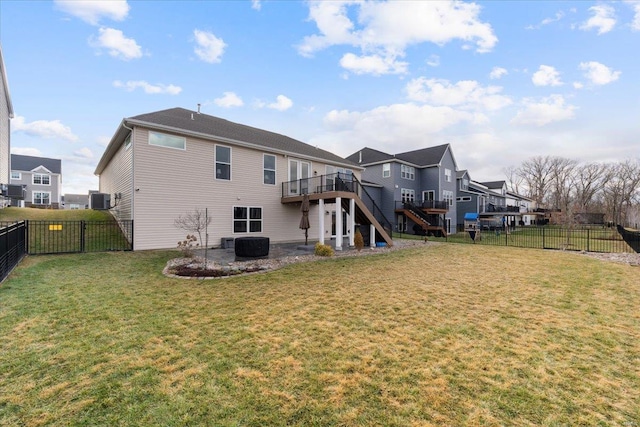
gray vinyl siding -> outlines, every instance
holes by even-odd
[[[45,170],[27,171],[14,170],[13,172],[18,172],[22,175],[20,180],[14,179],[10,180],[11,184],[26,185],[25,203],[33,203],[33,192],[46,192],[50,193],[50,204],[52,205],[59,204],[61,200],[60,185],[61,178],[59,174],[55,174],[49,173]],[[50,178],[50,185],[33,184],[33,177],[34,173],[48,174]]]
[[[444,200],[443,191],[446,190],[453,192],[453,204],[449,207],[449,211],[445,216],[451,220],[451,228],[447,231],[455,234],[457,227],[457,212],[456,205],[457,187],[456,170],[455,163],[450,150],[447,150],[442,159],[439,169],[441,187],[439,195],[436,197],[440,200]],[[445,169],[451,169],[451,182],[446,182],[445,177]]]
[[[383,177],[382,172],[383,169],[382,164],[377,164],[369,166],[362,172],[362,180],[371,182],[384,186],[377,193],[375,202],[380,208],[387,219],[395,226],[395,212],[396,189],[394,188],[396,179],[396,171],[399,178],[400,174],[400,170],[398,165],[394,162],[389,162],[391,165],[391,172],[390,177]],[[400,200],[400,191],[398,188],[397,193],[397,199]]]
[[[298,204],[286,205],[281,203],[281,183],[288,180],[288,160],[296,157],[276,154],[276,185],[263,184],[263,154],[274,154],[267,151],[240,147],[224,143],[218,144],[231,147],[231,180],[215,180],[214,157],[216,143],[195,138],[187,137],[185,150],[148,145],[148,130],[136,126],[135,133],[133,164],[135,186],[134,193],[134,249],[174,248],[190,232],[174,227],[174,220],[197,209],[207,210],[212,221],[208,229],[210,246],[219,246],[222,238],[250,236],[260,236],[269,237],[271,242],[304,241],[304,232],[298,228],[301,215]],[[233,206],[262,207],[262,233],[233,233]],[[309,239],[316,242],[318,231],[318,205],[311,205]],[[312,170],[324,175],[325,163],[310,162]],[[328,205],[325,210],[332,210]]]
[[[133,190],[133,158],[136,141],[132,137],[132,145],[127,149],[122,144],[100,176],[99,185],[99,193],[111,194],[111,205],[116,204],[115,197],[116,193],[122,193],[122,199],[118,201],[116,206],[110,211],[117,220],[132,220]]]
[[[10,119],[9,104],[8,95],[5,90],[5,84],[3,74],[4,73],[0,72],[0,184],[6,184],[10,182]]]

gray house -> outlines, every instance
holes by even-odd
[[[11,166],[10,183],[16,185],[22,185],[25,191],[25,195],[24,200],[20,201],[12,200],[12,204],[27,207],[38,207],[58,209],[61,203],[61,185],[62,179],[61,160],[57,159],[11,154]]]
[[[14,113],[11,101],[1,44],[0,47],[0,187],[3,187],[10,183],[10,130],[10,119],[14,118]],[[3,200],[0,207],[4,207],[5,201]]]
[[[378,193],[380,198],[378,202],[387,218],[393,218],[395,225],[395,231],[408,233],[444,235],[456,232],[458,222],[455,203],[457,166],[450,144],[445,144],[392,155],[366,147],[350,155],[347,159],[365,168],[362,174],[362,181],[379,185],[383,187]]]
[[[133,220],[134,236],[134,250],[166,248],[175,248],[178,241],[184,240],[186,232],[173,226],[178,217],[199,209],[207,211],[212,220],[208,230],[210,245],[216,246],[237,238],[269,238],[271,242],[305,242],[305,233],[300,229],[301,203],[305,195],[309,196],[310,240],[322,243],[334,238],[336,249],[341,249],[345,237],[353,244],[356,224],[369,224],[370,243],[377,244],[381,240],[391,244],[390,237],[363,200],[360,182],[362,167],[334,154],[286,136],[181,108],[173,108],[122,119],[94,172],[99,176],[99,192],[110,197],[110,211],[118,221]]]
[[[80,210],[89,208],[89,194],[70,194],[68,193],[63,196],[62,205],[63,209],[70,210]]]

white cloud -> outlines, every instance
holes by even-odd
[[[113,86],[117,88],[122,88],[130,92],[140,88],[147,94],[161,94],[178,95],[182,91],[181,87],[170,84],[170,85],[159,84],[153,85],[145,81],[131,81],[123,82],[118,80],[113,82]]]
[[[541,65],[538,71],[533,74],[532,78],[532,82],[537,86],[559,86],[563,84],[560,78],[560,74],[554,67],[545,65]]]
[[[42,153],[39,149],[31,147],[11,147],[11,154],[24,155],[28,156],[41,157],[44,155]]]
[[[505,68],[499,67],[493,67],[489,75],[490,79],[500,79],[504,76],[508,74],[508,72]]]
[[[480,8],[477,4],[454,1],[424,2],[410,2],[310,1],[309,6],[309,20],[315,22],[318,28],[318,33],[304,38],[298,47],[298,52],[304,56],[311,56],[316,52],[335,45],[346,45],[356,47],[361,50],[360,58],[383,58],[386,64],[396,64],[396,58],[403,57],[405,49],[409,46],[427,42],[443,45],[454,40],[461,40],[466,46],[473,43],[477,52],[490,52],[498,41],[490,24],[479,21]],[[373,73],[381,74],[382,70],[388,73],[399,72],[397,67],[386,67],[378,66],[354,67],[364,73],[368,68]],[[351,64],[356,55],[340,61],[343,66]],[[351,19],[350,15],[357,15],[356,19]]]
[[[582,89],[584,88],[584,84],[580,82],[576,82],[578,81],[574,82],[572,83],[574,84],[572,84],[574,88],[580,90],[578,89]]]
[[[337,154],[345,156],[364,145],[392,153],[425,147],[425,141],[429,141],[429,145],[438,145],[434,141],[439,137],[438,133],[457,125],[464,123],[477,124],[483,121],[483,117],[471,112],[461,111],[445,106],[436,107],[428,105],[417,105],[413,103],[386,105],[371,110],[362,112],[343,110],[332,110],[324,118],[324,122],[327,132],[311,139],[310,143],[320,145]],[[402,148],[397,147],[401,141]]]
[[[612,6],[605,4],[600,4],[595,6],[590,7],[589,10],[594,15],[579,27],[581,29],[586,31],[594,29],[597,29],[599,35],[606,33],[612,30],[616,24],[615,11]]]
[[[293,106],[293,101],[287,97],[283,95],[278,95],[276,98],[276,102],[268,104],[267,107],[271,109],[274,109],[279,111],[283,111],[287,110]]]
[[[590,80],[593,84],[600,85],[605,85],[617,80],[620,77],[621,73],[620,71],[614,71],[610,68],[598,62],[592,61],[590,62],[586,62],[580,63],[579,68],[585,72],[585,77]]]
[[[440,57],[437,55],[433,54],[429,56],[429,57],[426,61],[427,65],[431,66],[432,67],[438,67],[440,64]]]
[[[86,22],[93,25],[97,25],[102,17],[118,21],[124,20],[127,16],[130,8],[126,0],[95,0],[89,1],[67,0],[54,0],[55,5],[61,10]]]
[[[452,84],[447,80],[441,79],[429,79],[422,77],[410,81],[406,87],[406,91],[410,100],[434,105],[447,106],[456,106],[465,109],[496,111],[513,103],[510,98],[501,94],[502,88],[498,86],[491,86],[483,87],[476,81],[462,81]]]
[[[525,28],[526,29],[530,30],[535,29],[539,29],[544,26],[548,25],[552,23],[560,21],[565,15],[563,11],[559,11],[553,16],[555,17],[547,18],[543,19],[539,24],[535,25],[530,25]]]
[[[88,43],[93,47],[100,49],[106,49],[111,56],[125,61],[142,57],[142,50],[135,40],[124,36],[123,32],[115,29],[103,27],[99,29],[99,34],[97,37],[91,36]]]
[[[92,151],[88,148],[84,147],[79,150],[73,152],[74,156],[84,159],[93,159],[94,156]]]
[[[634,18],[631,24],[631,29],[634,31],[640,31],[640,1],[635,0],[633,1],[626,1],[633,7],[634,13]]]
[[[72,142],[78,141],[79,138],[71,131],[70,127],[64,125],[58,120],[54,120],[50,121],[40,120],[27,123],[23,116],[15,116],[11,123],[11,132],[22,132],[30,136],[49,139],[63,139]]]
[[[525,98],[522,103],[524,108],[518,112],[516,116],[512,119],[511,123],[516,124],[543,126],[553,122],[568,120],[574,118],[574,112],[577,107],[565,103],[564,97],[560,95],[552,95],[539,101],[529,98]]]
[[[237,95],[233,92],[224,92],[222,97],[214,99],[214,102],[216,105],[224,108],[239,107],[243,106],[244,104],[243,100]]]
[[[261,10],[261,0],[252,0],[252,8],[255,10]]]
[[[195,41],[197,46],[193,50],[201,60],[208,63],[217,63],[221,62],[221,58],[227,45],[224,43],[223,39],[217,37],[212,33],[196,29],[194,32]]]
[[[378,55],[358,56],[351,53],[346,53],[340,61],[340,65],[347,70],[355,74],[371,74],[375,75],[390,74],[403,74],[407,72],[407,62],[399,62],[395,60],[395,57],[388,57],[384,58]]]

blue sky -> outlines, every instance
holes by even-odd
[[[618,161],[640,157],[640,1],[595,2],[585,1],[495,1],[483,2],[391,1],[311,2],[281,1],[36,1],[0,0],[0,36],[14,111],[11,139],[12,153],[63,159],[63,192],[82,193],[99,186],[93,170],[122,118],[174,107],[196,109],[199,102],[203,113],[284,134],[346,157],[365,145],[391,154],[450,142],[460,169],[469,169],[472,179],[482,181],[505,179],[503,169],[535,156],[564,156],[584,162]]]

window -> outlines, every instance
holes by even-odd
[[[456,201],[461,202],[466,202],[471,201],[471,197],[469,196],[464,196],[462,197],[458,197],[457,196]]]
[[[404,215],[398,215],[397,218],[397,224],[398,232],[406,232],[407,230],[407,224],[405,220]]]
[[[390,163],[386,163],[382,165],[382,174],[383,178],[387,178],[391,176],[391,167]]]
[[[241,207],[237,206],[233,208],[233,233],[262,233],[262,207]]]
[[[217,145],[215,147],[215,178],[221,180],[231,180],[231,148],[223,146]]]
[[[186,148],[186,138],[182,137],[155,132],[149,131],[149,144],[152,145],[183,150],[187,149]],[[125,143],[126,146],[126,140]]]
[[[125,149],[126,150],[130,149],[131,145],[131,132],[125,139],[123,144]]]
[[[443,190],[443,200],[447,202],[448,206],[452,206],[453,204],[454,199],[454,195],[453,191],[445,190]]]
[[[415,190],[402,188],[401,191],[401,198],[402,202],[414,202],[415,200]]]
[[[469,182],[469,180],[465,178],[462,178],[460,182],[460,189],[463,190],[468,190]]]
[[[50,204],[50,192],[33,192],[33,204],[37,204],[48,205]]]
[[[42,185],[50,185],[50,175],[46,174],[44,174],[34,173],[32,182],[35,186],[35,184]]]
[[[265,154],[263,157],[263,184],[276,185],[276,157],[273,155],[269,155]]]
[[[451,169],[447,169],[446,167],[444,171],[445,175],[445,181],[447,182],[451,182],[452,177],[452,173]]]
[[[412,180],[416,179],[415,178],[415,168],[407,165],[401,165],[401,178]]]
[[[19,172],[11,172],[11,177],[9,178],[16,180],[21,180],[21,173]]]

